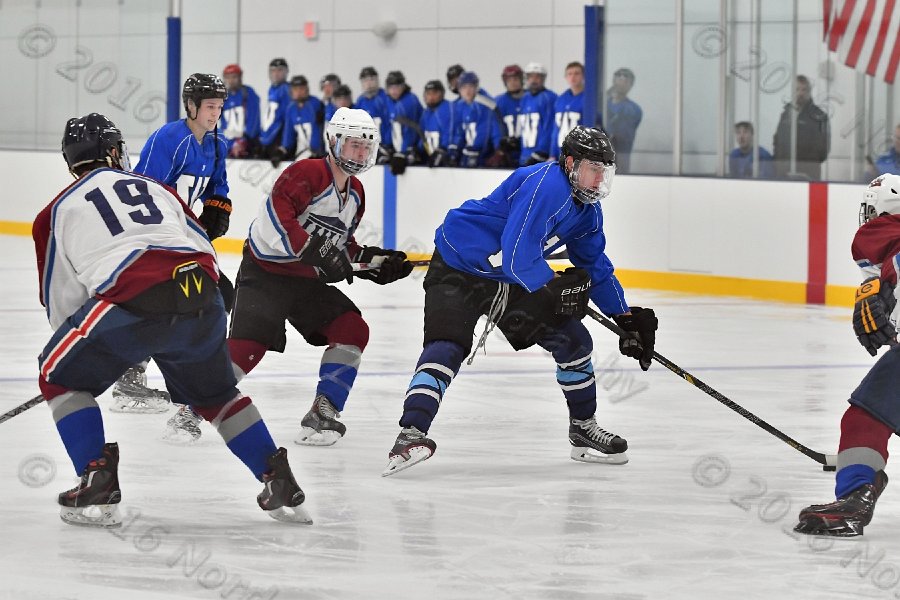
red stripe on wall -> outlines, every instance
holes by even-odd
[[[823,182],[809,183],[808,252],[808,265],[806,301],[812,304],[824,304],[827,279],[827,218],[828,184]]]

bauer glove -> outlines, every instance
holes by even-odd
[[[220,195],[214,194],[204,201],[202,212],[198,219],[205,229],[210,240],[220,237],[226,233],[229,227],[232,205],[231,200],[226,197]]]
[[[642,370],[648,371],[654,354],[655,338],[655,332],[658,327],[658,321],[652,308],[630,307],[631,314],[613,316],[613,321],[629,335],[625,337],[621,337],[619,342],[620,352],[624,355],[638,360]]]
[[[583,269],[575,267],[569,267],[563,272],[558,272],[559,277],[554,277],[546,286],[555,297],[555,305],[554,310],[555,314],[570,316],[581,320],[586,315],[590,285],[590,279],[588,273]]]
[[[856,291],[853,319],[853,328],[858,340],[871,356],[875,356],[879,347],[883,345],[895,343],[897,332],[890,320],[896,301],[894,294],[894,287],[876,277],[872,277],[865,280]]]
[[[367,246],[362,249],[357,257],[357,261],[366,263],[377,262],[375,257],[383,257],[379,267],[371,270],[358,272],[357,277],[373,281],[381,286],[409,276],[414,266],[408,261],[405,253],[401,251],[387,250],[372,246]]]
[[[311,235],[307,243],[298,256],[301,262],[317,268],[320,274],[320,279],[327,283],[335,283],[345,279],[351,284],[353,277],[353,269],[346,252],[338,247],[328,237],[317,235]]]

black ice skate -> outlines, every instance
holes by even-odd
[[[189,405],[180,405],[179,410],[167,421],[165,433],[163,439],[170,442],[187,444],[192,443],[200,439],[202,433],[199,426],[203,419],[193,411]]]
[[[272,518],[280,521],[304,524],[312,524],[312,519],[305,509],[301,506],[305,500],[305,494],[296,482],[288,463],[285,448],[280,448],[266,460],[270,470],[263,474],[264,489],[257,497],[259,506]]]
[[[121,496],[117,474],[119,458],[117,443],[106,443],[103,448],[103,453],[101,457],[90,462],[85,468],[78,486],[59,494],[58,501],[61,507],[60,516],[63,521],[72,525],[112,528],[121,526],[122,522],[118,509]]]
[[[301,445],[330,446],[337,442],[346,433],[346,426],[336,419],[341,416],[332,403],[325,396],[320,394],[316,397],[310,410],[303,418],[301,422],[301,432],[294,442]]]
[[[127,370],[114,385],[112,393],[114,402],[109,410],[116,412],[154,414],[167,412],[171,406],[171,399],[168,392],[147,387],[147,378],[144,368],[140,366],[134,366]]]
[[[572,446],[570,457],[576,461],[617,465],[628,463],[628,458],[625,452],[628,446],[626,440],[599,427],[596,422],[593,416],[586,420],[570,419],[569,441]]]
[[[867,484],[828,504],[810,506],[800,511],[799,522],[793,530],[803,534],[842,537],[853,537],[863,535],[863,531],[872,519],[876,502],[887,485],[888,477],[883,471],[878,471],[874,484]]]
[[[404,470],[431,457],[436,452],[436,443],[415,427],[402,428],[392,449],[389,453],[389,463],[381,476],[389,476]]]

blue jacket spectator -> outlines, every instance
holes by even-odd
[[[752,124],[746,121],[735,124],[735,141],[737,146],[729,155],[729,175],[737,178],[753,178],[754,144],[754,130]],[[773,157],[766,149],[759,147],[759,162],[758,178],[771,179],[775,177]]]
[[[605,130],[611,142],[616,153],[616,173],[630,173],[630,157],[633,147],[637,129],[642,119],[642,110],[638,104],[626,97],[633,86],[635,78],[634,74],[629,68],[620,68],[614,73],[612,86],[609,90],[606,106],[606,125]]]
[[[233,158],[247,158],[254,154],[259,143],[260,127],[260,99],[256,92],[250,87],[242,84],[242,70],[238,64],[229,64],[223,71],[223,77],[228,93],[224,104],[220,121],[220,130],[227,142],[229,150],[229,156]]]

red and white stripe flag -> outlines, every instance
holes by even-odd
[[[823,36],[829,50],[837,52],[842,62],[848,66],[864,72],[871,76],[881,78],[889,84],[893,84],[897,77],[900,64],[900,0],[823,0],[824,4]]]

